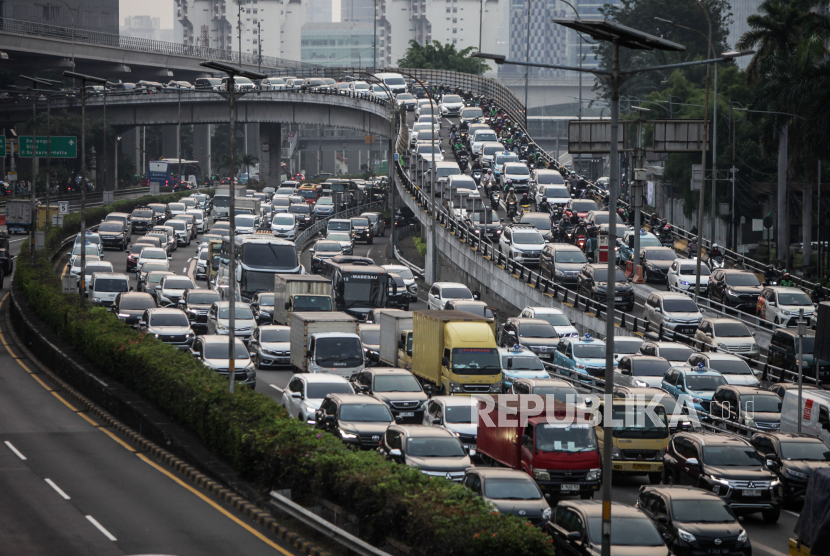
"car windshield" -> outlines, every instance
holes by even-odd
[[[229,343],[212,342],[204,346],[204,355],[205,359],[229,359]],[[241,341],[242,340],[237,340],[235,344],[234,355],[234,359],[248,359],[250,356],[247,349]]]
[[[559,199],[569,199],[569,194],[567,189],[562,187],[549,187],[545,189],[544,197],[548,198]],[[549,180],[553,176],[544,175],[539,177],[540,180]],[[556,183],[558,182],[545,181],[541,183]]]
[[[715,446],[703,446],[703,461],[707,464],[713,466],[739,466],[758,467],[763,465],[763,460],[756,450],[750,446]]]
[[[714,392],[720,386],[727,383],[722,376],[712,375],[702,375],[686,374],[686,385],[689,390],[698,391],[710,391]]]
[[[680,265],[679,275],[690,276],[694,276],[697,274],[696,265]],[[705,265],[702,264],[700,268],[700,276],[708,276],[711,274],[709,268]],[[656,240],[658,245],[660,240]]]
[[[165,272],[149,272],[147,276],[147,284],[156,284],[160,283],[164,276],[170,275],[173,273]],[[217,292],[216,298],[211,300],[211,302],[220,300],[218,293]]]
[[[606,354],[606,345],[602,342],[591,342],[593,343],[577,344],[573,344],[574,355],[575,357],[586,358],[605,358]]]
[[[535,386],[533,389],[533,394],[543,396],[549,395],[554,397],[555,400],[565,403],[579,404],[582,403],[583,398],[576,389],[569,386]]]
[[[206,291],[202,292],[192,292],[188,295],[187,299],[188,303],[197,304],[211,304],[220,300],[220,293],[213,291]]]
[[[487,478],[484,484],[484,496],[490,499],[499,500],[536,500],[542,498],[542,494],[539,488],[531,478],[525,478],[508,479],[504,478]]]
[[[259,329],[260,339],[261,342],[268,342],[272,343],[283,342],[290,342],[290,328],[266,328],[264,327]]]
[[[667,415],[680,415],[681,413],[680,408],[678,408],[676,400],[672,396],[668,394],[658,394],[650,399],[646,398],[646,402],[650,403],[650,401],[656,398],[658,403],[664,407]]]
[[[351,231],[351,221],[329,221],[327,228],[329,232],[334,231]]]
[[[96,278],[93,288],[95,292],[104,292],[108,293],[129,291],[129,280],[122,278]]]
[[[475,134],[474,141],[477,142],[493,141],[497,141],[497,137],[494,132],[488,131],[483,132],[479,132]]]
[[[508,155],[496,155],[494,159],[495,164],[499,166],[507,162],[518,162],[519,160],[518,156],[512,153]]]
[[[810,297],[805,294],[800,292],[796,293],[782,293],[784,292],[778,294],[778,300],[780,305],[791,306],[811,306],[812,304]]]
[[[752,336],[744,323],[736,322],[728,322],[726,323],[715,323],[715,336],[720,338],[733,337],[748,337]]]
[[[595,201],[587,200],[572,201],[572,209],[577,212],[587,212],[598,209],[597,203]]]
[[[333,205],[333,199],[329,197],[322,197],[324,198],[320,198],[317,202],[317,206],[326,206]]]
[[[407,455],[415,457],[462,457],[467,455],[458,439],[445,437],[435,438],[414,437],[407,440]]]
[[[726,284],[732,286],[759,286],[760,284],[755,274],[747,272],[740,272],[738,273],[730,273],[726,275]]]
[[[724,502],[720,500],[684,500],[674,500],[671,502],[673,518],[677,522],[700,523],[733,523],[738,521],[731,508]]]
[[[112,264],[96,264],[88,261],[85,268],[85,274],[89,276],[96,272],[100,273],[113,272]],[[76,259],[77,265],[80,268],[80,259]]]
[[[154,214],[153,210],[135,210],[130,214],[134,218],[151,218]]]
[[[611,516],[611,546],[660,546],[665,548],[664,542],[651,520],[646,517],[617,517]],[[600,513],[588,517],[588,535],[592,544],[599,546],[602,542],[602,517]]]
[[[547,321],[549,323],[554,327],[559,326],[565,327],[568,326],[572,326],[567,316],[563,314],[553,313],[541,313],[543,314],[536,313],[535,318]]]
[[[368,218],[354,218],[352,219],[351,219],[353,227],[354,226],[366,227],[370,226],[370,222],[369,222]]]
[[[585,255],[583,252],[576,250],[555,250],[554,261],[558,263],[586,264],[587,260]]]
[[[458,405],[456,406],[449,406],[445,408],[445,422],[449,423],[466,424],[470,424],[477,423],[478,416],[474,409],[474,405]]]
[[[180,220],[171,220],[167,222],[167,225],[175,230],[180,231],[185,230],[187,225],[184,221]],[[237,220],[239,217],[239,215],[237,215]]]
[[[361,339],[364,344],[375,345],[380,345],[380,329],[367,329],[365,330],[361,330],[360,333]]]
[[[530,245],[543,245],[545,242],[541,234],[537,231],[522,231],[522,232],[513,232],[513,240],[515,244]]]
[[[379,375],[374,378],[373,392],[421,392],[421,388],[416,378],[410,374],[398,374],[394,375]]]
[[[316,363],[321,366],[338,368],[345,367],[355,367],[362,364],[364,360],[362,345],[358,338],[348,337],[325,337],[316,339]]]
[[[343,242],[351,242],[351,237],[349,233],[341,232],[333,232],[329,233],[326,239],[334,241]]]
[[[303,311],[320,312],[331,311],[332,309],[331,297],[324,295],[298,295],[294,297],[293,304],[293,311]]]
[[[614,351],[615,354],[634,354],[638,353],[640,348],[643,343],[642,339],[632,337],[628,338],[622,337],[615,338]]]
[[[742,360],[721,360],[715,359],[709,361],[707,366],[712,369],[724,374],[732,374],[753,375],[752,371],[748,364]]]
[[[509,371],[541,370],[545,369],[540,359],[536,356],[502,355],[502,369]]]
[[[537,449],[542,452],[582,452],[595,451],[597,447],[596,435],[592,427],[587,424],[575,424],[567,425],[544,423],[536,426],[535,431],[536,437],[535,441]]]
[[[150,326],[159,327],[163,327],[167,326],[172,327],[189,327],[189,321],[184,313],[165,313],[163,314],[154,314],[150,316]]]
[[[93,255],[97,256],[99,253],[99,248],[95,245],[88,245],[85,249],[86,255]],[[73,255],[79,255],[81,252],[81,245],[75,245],[72,252]]]
[[[393,272],[399,275],[402,279],[407,280],[413,280],[414,276],[411,270],[405,267],[401,268],[388,269],[389,272]]]
[[[529,175],[529,170],[526,165],[522,164],[510,164],[505,166],[504,170],[505,174],[518,175],[524,176]]]
[[[782,400],[775,394],[767,395],[741,395],[740,404],[743,411],[750,413],[755,412],[781,413]]]
[[[151,272],[156,271],[167,271],[169,267],[168,266],[167,262],[159,263],[153,263],[147,262],[142,267],[142,271],[145,275]]]
[[[675,299],[663,299],[663,307],[664,311],[669,312],[698,313],[699,309],[692,299],[688,298],[679,298]]]
[[[164,281],[164,288],[178,290],[191,289],[195,288],[195,284],[188,278],[177,278],[173,279],[169,278]]]
[[[648,260],[673,261],[676,259],[676,255],[673,250],[658,250],[648,250],[646,253]]]
[[[559,337],[554,328],[549,324],[525,323],[520,325],[519,336],[527,338],[541,338],[546,339],[557,338]]]
[[[250,309],[250,308],[244,305],[235,305],[235,318],[241,320],[253,320],[254,318],[253,314]],[[218,310],[218,318],[223,319],[230,319],[230,306],[221,306]]]
[[[607,268],[596,268],[594,272],[593,277],[596,282],[608,282],[608,273]],[[621,270],[617,269],[615,273],[614,279],[616,283],[623,282],[628,282],[625,276]]]
[[[138,296],[122,298],[120,304],[120,309],[125,310],[142,310],[156,307],[155,301],[151,296],[142,294]]]
[[[441,298],[446,299],[473,299],[472,293],[467,288],[451,287],[444,287],[441,291]]]
[[[186,210],[185,204],[181,203],[169,203],[168,206],[171,211],[175,211],[177,212]]]
[[[120,233],[123,232],[123,225],[118,222],[104,222],[99,225],[98,232],[116,232]]]
[[[275,216],[272,222],[274,225],[283,226],[293,226],[296,222],[294,217],[292,215],[288,215],[283,213]]]
[[[659,356],[670,361],[687,361],[688,359],[694,352],[691,348],[681,347],[661,347],[659,350]]]
[[[436,144],[433,150],[431,143],[423,143],[418,145],[417,150],[419,154],[434,152],[437,154],[442,154],[441,151],[440,145]]]
[[[141,258],[148,259],[162,259],[167,260],[167,255],[164,250],[156,249],[146,249],[142,251]]]
[[[323,399],[328,394],[353,394],[354,392],[350,384],[342,382],[325,382],[323,383],[308,383],[306,387],[307,398],[312,399]]]
[[[498,215],[491,208],[486,211],[477,211],[471,214],[473,222],[478,223],[490,224],[494,224],[498,222]]]
[[[802,460],[825,461],[830,461],[830,447],[819,441],[810,442],[796,441],[781,442],[782,458],[789,460]]]
[[[462,116],[465,118],[475,118],[483,116],[483,112],[481,108],[466,108],[462,110]]]
[[[260,306],[274,306],[274,293],[271,294],[260,294],[258,300]]]
[[[297,193],[305,199],[314,199],[318,196],[317,195],[316,191],[312,189],[302,189]]]
[[[315,252],[320,253],[337,253],[341,252],[341,247],[339,243],[332,241],[319,241],[315,246]]]
[[[549,217],[545,216],[540,217],[534,216],[524,216],[520,222],[525,223],[531,224],[537,228],[537,230],[545,231],[549,231],[551,228],[551,222]]]
[[[411,100],[415,98],[411,93],[400,93],[395,97],[399,100]],[[390,82],[393,80],[387,80],[387,84],[391,84],[389,85],[395,84]]]
[[[647,412],[645,405],[618,405],[614,404],[611,417],[624,425],[614,430],[616,431],[633,431],[657,433],[665,433],[665,437],[669,434],[666,416],[665,408],[659,406],[655,407],[653,413]]]
[[[389,423],[394,421],[391,413],[385,404],[347,404],[340,407],[339,421],[348,422],[380,422]]]
[[[309,204],[300,204],[294,203],[289,206],[289,212],[293,214],[309,214],[311,210]]]
[[[656,360],[639,360],[635,359],[631,361],[633,376],[647,376],[662,377],[671,366],[668,361]]]
[[[461,103],[463,102],[460,96],[456,95],[446,95],[441,98],[442,103],[449,104],[456,104]]]

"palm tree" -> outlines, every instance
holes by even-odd
[[[244,166],[247,174],[249,174],[249,167],[254,164],[258,163],[258,158],[255,156],[248,153],[243,153],[240,159],[240,164]],[[250,180],[250,175],[249,178]]]
[[[816,91],[804,86],[810,74],[828,52],[826,46],[830,36],[830,20],[813,12],[812,9],[822,4],[822,0],[765,0],[747,21],[750,28],[736,43],[736,49],[755,49],[756,53],[747,67],[747,78],[750,83],[758,86],[754,105],[756,109],[776,112],[795,113],[802,118],[796,123],[791,122],[789,116],[776,115],[765,120],[770,123],[766,130],[767,145],[778,141],[777,234],[777,258],[786,264],[789,244],[789,216],[787,208],[787,174],[804,177],[803,169],[814,168],[821,142],[819,138],[824,133],[811,124],[812,115],[808,113],[800,114],[810,104],[802,102]],[[797,138],[801,148],[793,149],[793,155],[787,154],[790,126],[795,126],[793,137]],[[805,244],[809,246],[811,215],[804,222]],[[812,186],[804,188],[805,199],[812,194]],[[805,252],[805,262],[809,264],[809,247]]]

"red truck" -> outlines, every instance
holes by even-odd
[[[597,437],[589,413],[564,403],[556,402],[534,411],[534,403],[522,404],[523,395],[494,395],[490,396],[479,396],[478,409],[477,452],[486,464],[504,466],[523,471],[532,476],[542,491],[553,496],[579,495],[583,499],[592,498],[595,491],[599,490],[601,482],[601,459]],[[521,410],[529,406],[531,410]]]

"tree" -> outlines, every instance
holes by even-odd
[[[240,158],[240,164],[245,167],[245,172],[249,174],[249,167],[257,163],[259,159],[254,155],[247,153],[243,153]]]
[[[402,58],[398,60],[399,67],[406,68],[438,69],[474,74],[478,74],[480,59],[469,56],[478,49],[474,47],[468,47],[461,51],[457,51],[455,45],[451,43],[441,43],[437,40],[423,46],[414,40],[410,40],[408,48]],[[488,65],[482,62],[481,66],[482,72],[490,69]]]

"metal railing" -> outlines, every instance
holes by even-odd
[[[230,50],[193,46],[170,42],[139,38],[82,29],[45,24],[7,18],[1,18],[0,23],[0,33],[4,33],[39,37],[91,45],[120,48],[130,50],[160,54],[185,56],[203,59],[219,60],[238,63],[240,59],[239,53]],[[305,68],[313,65],[306,63],[268,56],[260,56],[250,53],[242,53],[242,62],[251,65],[259,65],[270,68]]]
[[[371,212],[375,209],[384,209],[386,204],[379,202],[356,206],[325,217],[316,219],[314,224],[307,228],[295,238],[294,243],[298,249],[303,250],[306,244],[327,227],[328,220],[333,219],[344,219],[354,217],[366,212]]]

